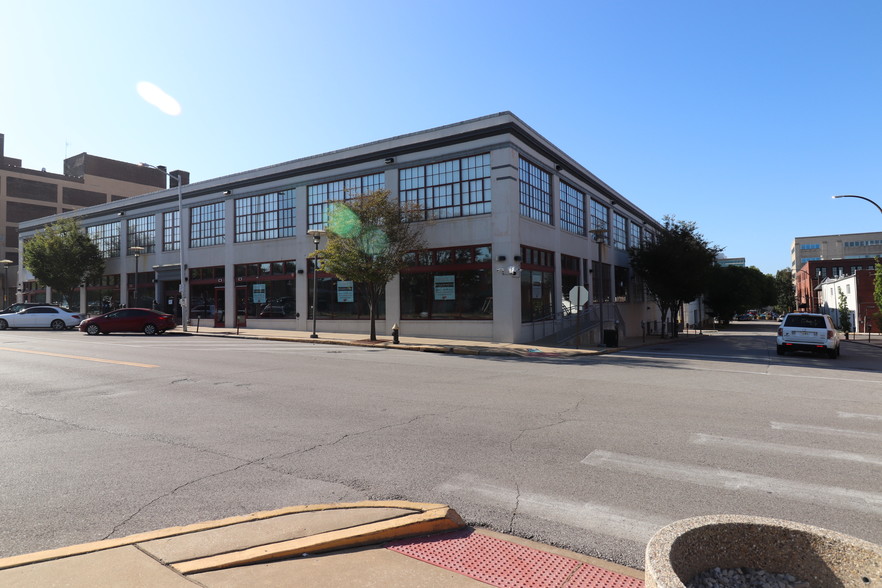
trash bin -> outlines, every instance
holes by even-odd
[[[607,329],[603,331],[603,341],[605,346],[610,347],[618,347],[618,334],[617,330],[613,329]]]

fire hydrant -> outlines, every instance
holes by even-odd
[[[399,327],[397,323],[395,323],[392,328],[393,344],[399,344]]]

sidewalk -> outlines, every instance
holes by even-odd
[[[643,588],[643,572],[499,533],[466,527],[457,513],[445,505],[387,501],[301,506],[173,528],[26,555],[0,559],[0,585],[7,587],[127,588],[186,587],[225,588],[271,586],[363,586],[389,588],[437,587],[520,586],[575,588]]]
[[[308,343],[392,348],[402,350],[470,355],[524,357],[576,357],[603,354],[630,348],[689,339],[700,336],[695,332],[680,333],[678,339],[662,339],[658,336],[635,337],[621,339],[619,347],[584,346],[578,349],[571,347],[539,346],[528,344],[502,343],[436,338],[400,336],[398,344],[393,342],[393,337],[386,335],[377,335],[378,341],[371,342],[367,334],[338,333],[317,331],[317,338],[311,338],[311,331],[300,331],[273,329],[239,328],[219,328],[196,324],[188,326],[188,334],[194,335],[243,338]],[[168,333],[183,334],[183,330],[179,328]]]

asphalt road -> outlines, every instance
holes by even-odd
[[[668,343],[584,359],[478,357],[167,334],[160,337],[125,335],[90,337],[76,332],[0,331],[0,557],[291,505],[393,498],[450,504],[470,523],[526,537],[640,568],[647,540],[663,524],[690,516],[731,513],[776,517],[821,526],[882,544],[882,349],[847,341],[838,360],[809,355],[775,356],[773,324],[757,322],[696,340]]]

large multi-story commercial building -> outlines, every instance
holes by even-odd
[[[498,114],[99,205],[22,223],[19,243],[60,217],[76,217],[106,256],[106,274],[100,284],[88,284],[80,290],[79,304],[95,312],[107,304],[150,305],[227,327],[240,323],[265,328],[310,330],[314,284],[319,331],[367,332],[369,316],[360,287],[315,270],[307,256],[320,246],[307,231],[325,230],[330,203],[379,189],[389,190],[390,198],[419,205],[426,219],[422,226],[429,250],[413,254],[412,265],[386,286],[377,332],[388,334],[396,322],[404,334],[512,342],[534,341],[559,328],[557,318],[574,307],[568,296],[575,286],[586,287],[601,328],[618,330],[621,335],[640,333],[640,321],[657,319],[656,306],[647,304],[643,289],[630,270],[627,249],[660,230],[659,223],[508,111]],[[53,298],[26,274],[21,281],[24,297],[34,300]],[[135,258],[132,247],[143,248]]]
[[[871,233],[862,233],[800,237],[794,239],[791,249],[791,269],[794,274],[807,262],[811,261],[832,260],[846,260],[870,258],[877,256],[882,256],[882,232],[873,232]]]
[[[20,159],[7,157],[4,152],[4,135],[0,133],[0,237],[0,259],[9,261],[0,276],[8,277],[10,284],[3,284],[3,301],[11,300],[11,285],[18,282],[19,250],[18,233],[21,222],[82,208],[115,201],[166,187],[166,174],[159,170],[82,153],[64,160],[63,174],[25,168]],[[174,172],[187,182],[189,177],[188,172]]]

